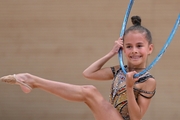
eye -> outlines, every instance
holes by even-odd
[[[131,48],[133,47],[129,45],[127,46],[125,47],[127,48]]]
[[[143,46],[144,45],[141,44],[137,45],[138,48],[143,47]]]

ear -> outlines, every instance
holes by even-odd
[[[154,47],[153,44],[150,44],[149,47],[149,54],[148,52],[149,56],[152,52]]]

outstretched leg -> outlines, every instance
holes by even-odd
[[[25,73],[26,74],[18,74],[15,76],[6,76],[1,78],[1,81],[7,82],[20,85],[22,90],[26,93],[30,92],[31,88],[38,88],[46,91],[56,95],[62,98],[70,101],[74,101],[83,102],[87,104],[91,110],[96,120],[123,120],[121,116],[115,108],[107,101],[106,101],[100,93],[94,86],[90,85],[81,85],[83,86],[69,84],[45,79],[29,74]]]

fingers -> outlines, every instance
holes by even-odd
[[[126,85],[129,87],[133,87],[135,82],[140,78],[136,78],[132,77],[138,72],[134,71],[130,71],[132,72],[128,72],[126,75],[126,82],[127,80]]]
[[[115,46],[116,44],[119,48],[123,48],[123,42],[122,38],[119,38],[119,39],[115,41]]]
[[[118,40],[123,40],[123,38],[121,37],[119,37]]]
[[[120,37],[115,41],[123,43],[123,39]]]
[[[120,48],[123,49],[123,42],[122,38],[117,38],[119,39],[115,41],[114,44],[114,45],[111,51],[113,54],[117,54],[118,53]]]
[[[135,80],[139,78],[134,78],[134,75],[138,72],[134,71],[130,71],[132,72],[128,72],[126,76],[129,78],[134,79]]]

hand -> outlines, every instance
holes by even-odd
[[[123,48],[123,42],[122,38],[119,38],[119,39],[115,41],[114,45],[111,51],[113,54],[117,54],[118,53],[120,48]]]
[[[131,88],[135,85],[133,84],[140,78],[134,78],[134,76],[133,78],[134,74],[138,73],[135,71],[130,71],[132,72],[128,72],[126,75],[126,86]]]

